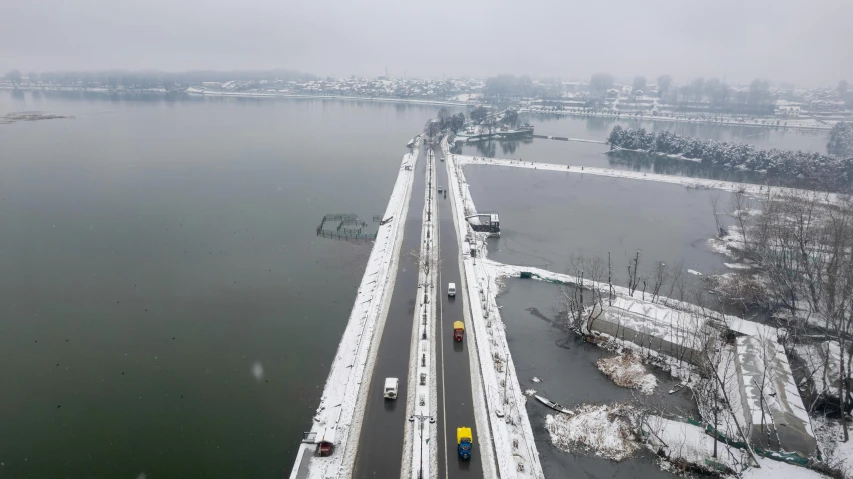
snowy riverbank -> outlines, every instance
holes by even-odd
[[[620,113],[588,112],[580,112],[565,110],[547,110],[535,108],[520,109],[519,112],[525,112],[558,116],[565,116],[607,118],[630,121],[660,121],[693,124],[704,124],[718,126],[728,126],[783,129],[818,130],[830,130],[836,122],[835,120],[824,121],[811,118],[769,118],[744,120],[733,118],[718,120],[698,117],[681,117],[654,115],[635,116],[629,112]],[[785,123],[777,125],[776,120]]]
[[[185,91],[191,95],[217,97],[269,98],[314,99],[327,99],[346,100],[369,101],[431,105],[460,106],[467,106],[467,102],[457,101],[432,100],[422,99],[389,98],[383,97],[365,97],[338,95],[318,95],[298,94],[275,92],[232,92],[209,90],[194,88],[189,88]]]
[[[801,193],[808,191],[793,188],[771,187],[765,185],[725,181],[641,172],[615,169],[531,162],[509,159],[478,157],[463,155],[456,155],[458,165],[482,165],[532,169],[537,170],[561,172],[573,174],[589,175],[650,181],[679,185],[689,188],[700,189],[715,189],[733,192],[741,191],[750,196],[765,195],[770,187],[776,192]],[[827,192],[826,197],[827,201],[837,201],[838,195]]]

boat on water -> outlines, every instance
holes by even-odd
[[[554,410],[560,412],[571,415],[575,414],[570,410],[565,408],[559,404],[552,401],[548,399],[538,395],[533,395],[537,400]]]
[[[683,389],[687,384],[685,381],[674,386],[673,387],[672,389],[668,391],[669,395],[677,392]]]

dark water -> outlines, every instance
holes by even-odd
[[[729,193],[719,191],[690,189],[683,186],[644,181],[507,167],[473,165],[465,167],[465,174],[478,212],[499,212],[501,223],[501,238],[487,240],[491,259],[505,263],[538,267],[561,273],[568,271],[571,255],[600,258],[606,263],[608,250],[611,254],[614,282],[621,284],[627,279],[627,267],[637,251],[641,251],[640,271],[652,272],[661,261],[672,267],[683,260],[683,270],[692,269],[708,274],[725,269],[722,256],[712,252],[707,246],[707,239],[715,236],[715,227],[710,198],[719,197],[718,208],[720,212],[728,211]]]
[[[77,117],[0,125],[0,351],[2,394],[0,398],[0,477],[23,477],[280,477],[289,471],[303,430],[307,429],[348,316],[371,246],[316,238],[314,230],[325,212],[357,213],[368,219],[384,211],[405,145],[438,108],[363,102],[208,99],[179,102],[49,98],[19,100],[0,90],[0,113],[37,110]]]
[[[631,403],[637,395],[631,390],[617,386],[597,369],[596,361],[611,354],[569,336],[556,320],[555,307],[560,295],[559,286],[528,280],[514,279],[507,281],[507,288],[497,299],[507,331],[508,342],[522,390],[532,389],[541,395],[570,408],[582,403]],[[545,426],[545,416],[555,413],[531,397],[526,405],[545,476],[549,478],[574,477],[627,479],[632,478],[672,478],[676,476],[660,469],[653,454],[644,450],[639,451],[634,459],[616,462],[601,458],[579,449],[568,453],[553,446]],[[657,376],[660,383],[654,394],[646,399],[674,414],[695,415],[695,408],[689,391],[685,389],[673,396],[665,393],[675,381],[659,370],[649,369]],[[533,377],[539,378],[541,382],[532,382]]]

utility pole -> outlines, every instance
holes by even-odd
[[[423,479],[423,429],[424,425],[423,423],[425,419],[429,419],[430,424],[434,424],[437,420],[432,416],[414,414],[409,416],[409,421],[413,422],[416,418],[419,419],[420,425],[420,435],[421,443],[420,454],[419,473],[418,475],[419,479]]]

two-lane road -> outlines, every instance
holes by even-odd
[[[478,371],[472,371],[467,348],[474,346],[469,343],[470,325],[465,325],[466,333],[461,343],[453,340],[453,321],[464,321],[463,308],[467,307],[463,300],[463,287],[460,269],[460,239],[456,234],[450,200],[442,194],[438,197],[438,232],[441,266],[439,270],[438,307],[436,322],[438,393],[438,423],[440,435],[438,445],[438,478],[483,478],[478,429],[475,423],[472,396],[472,379],[478,377]],[[474,439],[473,454],[468,461],[458,457],[456,429],[463,426],[472,428]],[[436,151],[436,186],[448,187],[448,175],[442,152],[439,147]],[[447,295],[447,285],[452,282],[456,284],[457,294],[455,298]]]
[[[352,478],[400,478],[403,457],[404,429],[406,422],[406,402],[411,340],[416,296],[418,292],[418,267],[408,256],[409,251],[419,251],[425,191],[426,145],[421,145],[407,214],[395,283],[378,349],[371,380],[368,386],[366,404]],[[399,379],[398,399],[386,401],[383,396],[384,380],[388,377],[395,377]]]

